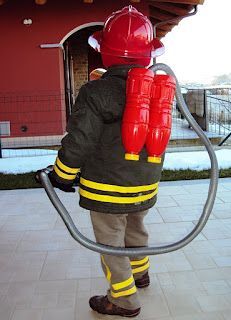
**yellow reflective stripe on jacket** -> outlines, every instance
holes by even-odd
[[[144,259],[140,260],[136,260],[130,261],[131,266],[141,265],[149,261],[149,257],[147,255]]]
[[[61,171],[57,166],[56,164],[54,167],[54,171],[56,172],[58,176],[64,179],[69,180],[74,180],[76,178],[76,174],[66,174]]]
[[[80,183],[84,186],[94,189],[102,191],[114,192],[125,193],[133,193],[149,191],[153,190],[158,187],[158,182],[150,185],[137,186],[133,187],[129,187],[114,185],[106,184],[95,182],[85,179],[81,177],[80,179]]]
[[[133,286],[133,287],[127,290],[119,292],[115,292],[111,290],[111,292],[110,292],[112,297],[116,298],[124,296],[127,296],[133,294],[137,292],[137,290],[136,286]]]
[[[102,195],[89,192],[80,188],[79,191],[80,195],[86,198],[93,200],[102,202],[117,203],[129,204],[134,203],[142,202],[148,200],[152,198],[157,194],[158,190],[158,189],[155,190],[151,193],[146,195],[130,197],[119,197],[106,195]]]
[[[63,164],[59,158],[57,157],[56,159],[56,163],[59,168],[67,173],[76,174],[81,170],[78,168],[72,168],[67,166]]]
[[[111,278],[111,273],[109,268],[105,262],[103,255],[101,255],[101,258],[102,262],[106,269],[106,277],[109,282],[110,282]]]
[[[112,283],[112,288],[115,290],[119,290],[129,286],[130,285],[134,282],[134,279],[132,275],[131,277],[126,280],[119,283],[113,284]]]
[[[132,269],[132,274],[140,273],[141,272],[148,269],[150,267],[150,263],[149,262],[147,263],[143,266],[136,268]]]

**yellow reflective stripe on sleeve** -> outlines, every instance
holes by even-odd
[[[119,283],[113,284],[112,283],[112,288],[115,290],[119,290],[129,286],[130,285],[134,282],[134,279],[132,275],[131,277],[126,280]]]
[[[89,192],[80,188],[79,191],[80,195],[86,198],[93,200],[102,202],[117,203],[129,204],[133,203],[142,202],[148,200],[152,198],[157,194],[158,190],[159,189],[153,190],[155,191],[151,193],[146,195],[131,197],[118,197],[106,195],[102,195]]]
[[[110,291],[112,297],[116,298],[124,296],[127,296],[133,294],[137,292],[137,290],[136,286],[131,287],[133,288],[124,291],[118,292],[113,292],[111,289],[111,293]]]
[[[149,257],[147,255],[144,259],[140,260],[136,260],[130,261],[131,266],[137,265],[141,265],[149,261]]]
[[[106,274],[107,272],[106,277],[109,283],[111,279],[111,273],[109,268],[105,262],[103,255],[101,255],[101,258],[102,262],[106,269]]]
[[[129,187],[113,185],[100,183],[95,182],[85,179],[81,177],[80,179],[80,183],[83,185],[92,189],[96,189],[96,190],[112,192],[127,193],[135,193],[140,192],[149,191],[153,190],[158,187],[158,182],[150,185],[137,186],[133,187]]]
[[[54,169],[55,173],[56,172],[58,176],[64,179],[69,180],[74,180],[76,178],[76,174],[71,175],[63,173],[60,169],[59,171],[59,169],[55,164]]]
[[[67,166],[63,164],[59,158],[57,156],[56,161],[56,163],[60,169],[61,169],[67,173],[77,174],[80,170],[79,168],[72,168]]]
[[[132,268],[132,273],[135,274],[143,271],[148,269],[150,267],[150,263],[149,262],[143,266],[133,269]]]

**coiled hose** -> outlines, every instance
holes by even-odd
[[[75,240],[88,249],[104,254],[120,256],[126,256],[130,257],[135,256],[141,256],[162,254],[177,250],[185,246],[193,240],[203,229],[208,219],[213,207],[217,191],[219,170],[218,169],[218,165],[215,153],[209,140],[192,116],[187,107],[183,98],[179,84],[174,73],[168,65],[160,63],[152,66],[150,68],[153,72],[162,71],[173,76],[176,81],[176,98],[181,112],[198,135],[205,146],[210,158],[211,164],[211,168],[210,181],[207,199],[204,206],[203,211],[196,225],[191,232],[182,239],[174,243],[160,246],[143,247],[135,248],[126,248],[116,247],[99,244],[89,239],[82,234],[80,232],[75,225],[71,217],[56,193],[48,177],[46,169],[42,170],[40,174],[40,180],[49,198],[64,222],[70,234]]]

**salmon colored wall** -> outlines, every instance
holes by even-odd
[[[46,5],[36,5],[33,0],[16,1],[12,0],[8,0],[4,5],[0,6],[0,25],[1,35],[0,66],[1,73],[0,82],[0,97],[9,97],[6,104],[5,99],[1,98],[0,103],[0,121],[6,120],[11,120],[11,132],[12,136],[16,136],[45,135],[50,134],[51,126],[54,135],[63,133],[65,129],[65,109],[64,100],[60,98],[58,104],[49,108],[50,112],[46,116],[38,117],[39,108],[43,109],[48,104],[35,102],[35,97],[42,96],[48,100],[51,95],[60,96],[64,93],[63,55],[61,48],[43,49],[39,48],[41,44],[49,44],[60,43],[65,36],[74,29],[80,26],[88,23],[104,21],[107,16],[113,11],[117,10],[131,3],[130,1],[120,0],[94,0],[93,4],[86,4],[81,0],[68,0],[64,1],[48,0]],[[17,97],[22,100],[25,97],[31,97],[32,104],[31,116],[34,121],[29,124],[27,132],[22,132],[19,128],[23,121],[15,119],[17,117],[22,119],[22,114],[28,111],[28,102],[17,102]],[[148,7],[146,0],[142,0],[137,4],[132,4],[138,9],[148,16]],[[32,25],[27,26],[22,23],[24,19],[32,19]],[[54,126],[44,124],[48,119],[50,122],[53,117],[55,119]],[[16,101],[12,105],[9,101],[12,99]],[[29,123],[25,116],[25,125]],[[11,110],[10,115],[7,111]]]

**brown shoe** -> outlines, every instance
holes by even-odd
[[[133,310],[131,310],[125,309],[115,305],[108,300],[107,296],[94,296],[90,298],[89,303],[90,306],[93,310],[98,312],[98,313],[110,315],[116,315],[124,317],[133,317],[137,316],[140,312],[140,308]]]
[[[135,280],[135,284],[137,288],[144,288],[149,286],[150,282],[150,280],[148,272],[146,273],[139,279]]]

